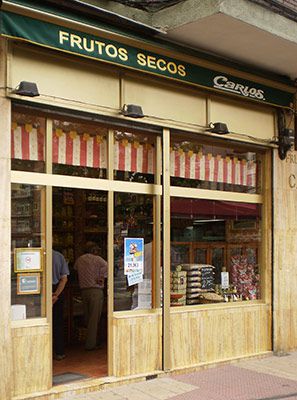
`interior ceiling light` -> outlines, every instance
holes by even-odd
[[[224,219],[202,219],[200,220],[195,220],[194,219],[193,224],[197,225],[195,224],[206,223],[219,222],[223,222],[226,220]]]
[[[34,97],[39,96],[39,92],[37,86],[37,84],[33,82],[21,81],[17,87],[11,92],[13,93],[22,96]]]

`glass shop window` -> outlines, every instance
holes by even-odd
[[[114,136],[114,179],[134,182],[149,183],[154,183],[154,179],[156,167],[156,136],[151,133],[141,133],[133,132],[115,131]]]
[[[106,179],[107,159],[107,128],[100,125],[70,121],[60,120],[53,120],[52,146],[53,168],[53,173],[57,174]]]
[[[45,118],[36,114],[32,114],[15,106],[12,111],[11,134],[11,166],[12,170],[18,170],[34,172],[45,172]]]
[[[11,277],[11,293],[12,319],[15,320],[41,317],[45,317],[45,188],[41,186],[18,184],[12,184],[11,191]]]
[[[171,137],[170,158],[171,172],[170,170],[171,181],[171,185],[205,189],[228,191],[246,193],[260,193],[261,185],[261,156],[253,150],[245,146],[238,145],[225,147],[211,144],[203,144],[197,137],[174,134]]]
[[[152,303],[153,284],[152,277],[154,273],[155,265],[155,261],[153,256],[155,253],[155,242],[153,236],[153,196],[140,194],[116,193],[115,198],[114,249],[114,311],[142,309],[152,309]]]
[[[261,298],[260,284],[261,280],[259,257],[261,249],[261,205],[255,204],[234,202],[177,198],[171,198],[171,306],[178,306],[211,303],[236,302],[256,300]]]

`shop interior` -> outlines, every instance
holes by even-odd
[[[64,291],[65,300],[64,307],[64,330],[65,352],[66,358],[62,360],[53,360],[53,368],[54,382],[58,380],[60,376],[66,373],[81,374],[82,378],[106,376],[107,372],[107,282],[105,279],[104,290],[104,301],[97,333],[97,342],[98,348],[92,351],[83,350],[86,337],[86,329],[84,312],[81,292],[79,285],[77,272],[74,268],[74,264],[78,257],[84,254],[87,242],[96,243],[100,250],[100,255],[105,261],[107,257],[107,196],[106,192],[59,188],[55,187],[53,191],[53,218],[52,222],[53,238],[53,249],[62,253],[68,263],[70,273]]]

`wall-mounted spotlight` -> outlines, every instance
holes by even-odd
[[[279,158],[283,161],[286,157],[287,153],[291,148],[293,145],[295,141],[295,134],[294,130],[286,127],[287,123],[286,123],[289,118],[292,119],[292,113],[281,109],[279,109],[277,114],[278,120],[277,118],[278,128],[278,142],[277,140]]]
[[[278,144],[278,151],[279,157],[282,161],[283,160],[285,159],[288,151],[290,150],[294,143],[295,139],[295,133],[293,129],[283,128],[283,129],[279,131]]]
[[[228,134],[229,132],[227,125],[227,124],[220,122],[214,122],[216,123],[211,123],[210,122],[208,130],[207,128],[206,131],[222,135]]]
[[[132,104],[124,104],[123,109],[122,107],[121,113],[125,116],[133,118],[143,118],[144,116],[141,106]]]
[[[33,82],[21,81],[19,85],[11,92],[22,96],[26,96],[33,97],[39,96],[39,92],[36,83]]]

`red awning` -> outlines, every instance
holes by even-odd
[[[260,217],[260,207],[258,204],[240,203],[236,202],[220,201],[207,200],[187,199],[171,199],[171,213],[179,215],[184,217],[186,216],[194,218],[204,217],[217,218],[229,218],[246,217],[244,218],[253,217]]]

